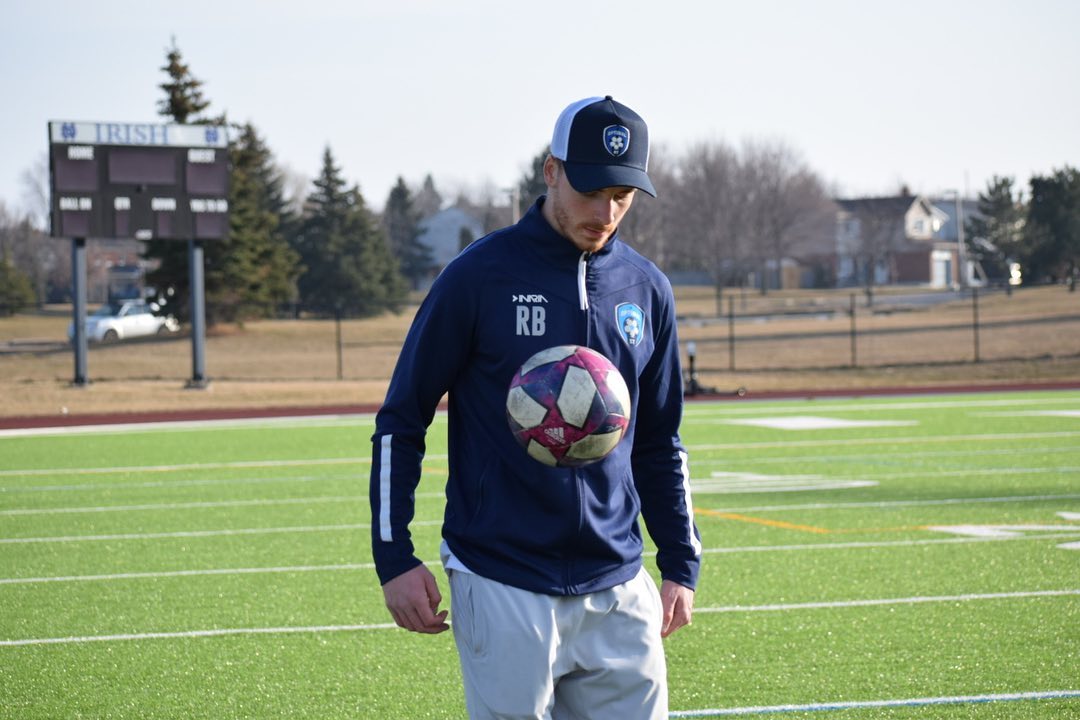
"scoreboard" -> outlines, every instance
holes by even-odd
[[[54,121],[49,123],[49,156],[51,203],[51,236],[73,238],[106,238],[148,240],[215,240],[228,236],[228,200],[229,168],[227,127],[207,125],[145,124]]]

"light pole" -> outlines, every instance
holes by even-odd
[[[962,203],[962,196],[959,190],[945,190],[945,194],[952,194],[955,202],[955,220],[957,228],[958,277],[960,288],[968,287],[968,275],[967,258],[964,233],[964,223]]]
[[[520,219],[520,191],[517,185],[508,188],[504,188],[503,191],[508,193],[510,197],[512,224],[517,224]]]

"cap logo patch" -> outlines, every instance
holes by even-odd
[[[626,153],[629,147],[630,139],[630,132],[626,127],[619,125],[612,125],[604,128],[604,146],[608,153],[614,157],[619,157]]]

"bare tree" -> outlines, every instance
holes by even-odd
[[[30,221],[39,229],[47,228],[50,208],[49,160],[46,153],[41,153],[36,161],[28,168],[24,169],[20,176],[24,204]]]
[[[895,279],[895,257],[905,240],[904,215],[915,199],[909,195],[896,197],[878,198],[864,198],[837,201],[845,217],[845,226],[842,230],[842,242],[841,253],[851,259],[853,266],[848,277],[840,279],[842,283],[866,286],[868,294],[872,293],[872,287],[878,283],[878,270],[884,270],[886,283]]]
[[[672,260],[668,228],[672,221],[672,199],[677,193],[677,182],[671,166],[666,160],[667,156],[662,148],[653,146],[649,163],[649,176],[657,190],[657,197],[653,198],[640,191],[635,194],[632,211],[625,215],[620,230],[620,237],[652,260],[662,269],[668,268]]]
[[[298,216],[302,214],[304,201],[311,187],[312,179],[307,175],[286,164],[279,164],[278,168],[281,176],[282,194],[285,202],[285,209],[289,212]]]
[[[6,257],[13,266],[30,279],[38,304],[61,299],[70,287],[70,255],[64,240],[48,237],[37,227],[31,215],[12,212],[0,201],[0,256]]]
[[[427,174],[420,188],[414,188],[415,207],[421,218],[427,218],[441,210],[443,205],[443,200],[442,196],[436,188],[434,180],[430,174]]]
[[[739,276],[739,241],[745,234],[745,209],[739,177],[739,164],[737,154],[729,145],[718,143],[701,143],[692,147],[676,166],[672,198],[666,202],[668,222],[665,231],[667,235],[666,245],[676,267],[701,269],[709,274],[717,293],[718,313],[722,311],[721,300],[724,285]]]
[[[822,232],[821,218],[832,210],[820,178],[808,168],[794,150],[781,142],[751,142],[744,145],[742,156],[742,178],[751,192],[752,202],[749,209],[752,220],[751,235],[755,241],[753,259],[760,271],[760,292],[765,295],[770,286],[781,289],[784,285],[783,270],[785,260],[793,259],[797,248],[813,244],[815,232]]]

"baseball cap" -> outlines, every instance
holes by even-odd
[[[570,185],[579,192],[589,192],[608,187],[623,186],[638,188],[655,197],[656,191],[647,174],[649,145],[647,124],[639,115],[628,107],[608,96],[585,98],[569,105],[560,115],[556,123],[551,144],[551,155],[563,162]]]

